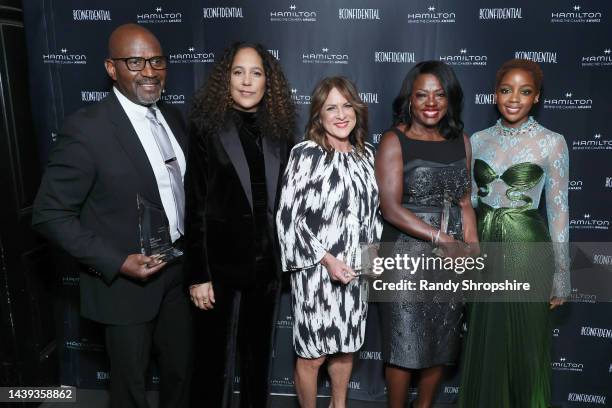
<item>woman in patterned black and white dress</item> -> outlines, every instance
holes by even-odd
[[[350,81],[339,76],[323,79],[316,87],[312,97],[306,140],[293,147],[285,173],[277,218],[277,222],[283,270],[291,273],[294,348],[298,356],[295,371],[295,384],[301,406],[307,408],[316,407],[317,378],[320,365],[327,360],[332,384],[332,407],[337,408],[345,407],[346,394],[353,363],[353,353],[363,345],[367,310],[367,283],[354,272],[360,269],[361,259],[360,243],[378,242],[382,227],[378,214],[379,197],[373,166],[373,147],[365,142],[367,131],[367,106],[360,100],[356,89]]]

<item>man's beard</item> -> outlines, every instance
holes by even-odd
[[[160,81],[139,81],[136,85],[147,84],[155,84],[159,85],[159,91],[153,93],[147,92],[139,86],[136,87],[136,95],[139,102],[144,105],[149,105],[157,102],[161,98],[162,88]]]
[[[160,100],[161,94],[161,89],[160,91],[154,94],[143,94],[139,92],[137,92],[137,98],[140,103],[144,105],[149,105],[155,103]]]

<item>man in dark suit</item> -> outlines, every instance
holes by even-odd
[[[192,331],[188,298],[183,285],[181,260],[166,264],[159,257],[141,255],[138,223],[137,195],[158,206],[166,216],[173,245],[180,249],[183,232],[184,194],[182,178],[185,170],[186,133],[180,116],[157,104],[165,83],[167,62],[157,39],[149,30],[135,24],[127,24],[116,28],[109,38],[109,56],[105,61],[105,69],[115,83],[109,96],[100,103],[82,109],[67,118],[49,158],[48,166],[34,204],[33,227],[80,262],[81,313],[85,317],[105,325],[106,344],[111,366],[111,406],[116,407],[148,407],[145,392],[145,375],[151,351],[157,352],[160,371],[160,406],[173,408],[187,406],[191,371]]]

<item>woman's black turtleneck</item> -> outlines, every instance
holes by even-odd
[[[262,135],[261,129],[257,119],[256,112],[246,112],[233,109],[235,123],[238,130],[239,136],[249,168],[252,194],[254,224],[257,276],[263,278],[262,274],[266,275],[273,273],[272,252],[272,248],[267,225],[267,195]]]

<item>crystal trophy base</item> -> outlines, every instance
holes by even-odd
[[[148,256],[153,256],[158,258],[165,262],[169,262],[183,255],[183,252],[172,246],[168,222],[164,210],[138,194],[137,195],[137,202],[139,218],[139,235],[140,239],[141,253]]]

